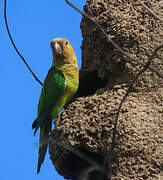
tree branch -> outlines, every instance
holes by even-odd
[[[26,61],[17,48],[14,42],[10,33],[10,32],[7,21],[6,8],[7,4],[6,6],[7,2],[6,1],[8,0],[5,0],[4,3],[4,15],[5,23],[7,31],[8,34],[12,44],[15,50],[20,57],[24,63],[25,65],[28,69],[35,79],[37,81],[41,84],[39,85],[43,85],[43,84],[37,77],[33,72]]]

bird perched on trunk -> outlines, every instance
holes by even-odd
[[[69,41],[63,38],[57,38],[51,41],[51,45],[53,56],[53,61],[52,66],[49,71],[45,79],[42,89],[38,105],[38,109],[37,118],[33,123],[32,125],[32,129],[36,129],[34,131],[34,136],[40,126],[40,130],[39,151],[38,160],[37,173],[39,173],[41,166],[44,161],[45,155],[47,150],[48,140],[48,136],[51,129],[52,121],[52,119],[56,119],[58,115],[67,103],[71,101],[76,92],[78,88],[79,82],[79,72],[77,63],[77,59],[73,49]]]

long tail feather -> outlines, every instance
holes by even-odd
[[[51,129],[51,124],[52,124],[51,120],[47,120],[46,123],[42,124],[40,127],[40,134],[39,149],[38,160],[37,173],[41,172],[40,171],[41,165],[43,164],[47,149],[48,143],[48,136]]]

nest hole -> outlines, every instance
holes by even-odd
[[[80,97],[87,96],[94,94],[99,88],[104,88],[106,85],[108,81],[108,79],[107,78],[101,79],[103,78],[98,77],[97,71],[91,71],[89,72],[84,72],[83,75],[80,71],[79,86],[78,90],[76,96],[76,97]]]

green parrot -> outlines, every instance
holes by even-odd
[[[38,156],[38,160],[37,173],[41,172],[40,171],[41,165],[43,164],[48,144],[48,136],[51,129],[52,123],[52,119],[56,119],[61,111],[67,103],[71,101],[76,92],[78,88],[79,82],[79,72],[78,68],[77,59],[73,49],[69,41],[63,38],[56,38],[51,41],[51,46],[53,57],[53,61],[52,66],[49,71],[45,79],[42,89],[38,105],[38,109],[37,118],[33,123],[32,125],[32,129],[34,129],[34,135],[35,135],[39,127],[40,129],[39,152]]]

